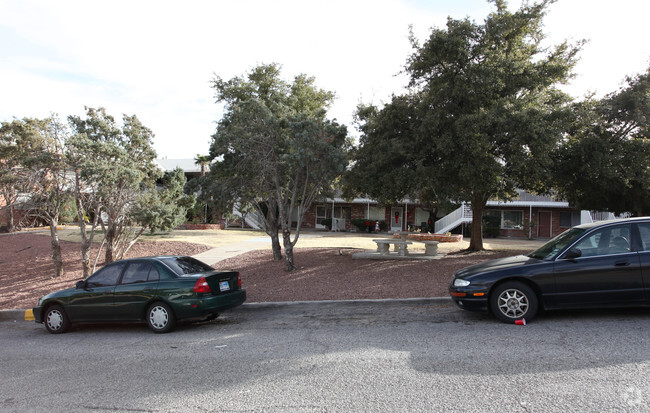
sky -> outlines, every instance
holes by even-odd
[[[402,93],[408,80],[401,70],[412,51],[408,38],[410,25],[421,44],[428,38],[431,28],[444,28],[448,17],[469,18],[480,24],[494,7],[485,0],[278,0],[198,1],[134,0],[88,1],[56,0],[0,0],[0,121],[10,121],[14,118],[84,115],[84,107],[103,107],[119,121],[123,114],[135,115],[155,133],[154,144],[158,156],[171,159],[190,158],[208,153],[211,138],[223,109],[215,101],[211,82],[216,75],[225,80],[244,75],[259,64],[276,63],[282,65],[282,77],[289,82],[300,73],[315,77],[317,87],[335,92],[337,97],[327,117],[348,126],[351,135],[358,135],[353,124],[354,111],[359,103],[380,105],[389,101],[391,95]],[[549,44],[586,39],[574,78],[564,89],[578,99],[592,92],[599,97],[620,89],[626,76],[644,72],[650,65],[650,0],[559,0],[550,6],[544,24]],[[521,0],[509,0],[511,10],[520,7]]]

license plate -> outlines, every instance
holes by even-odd
[[[225,291],[229,291],[230,289],[229,282],[227,281],[221,281],[219,284],[219,288],[221,292]]]

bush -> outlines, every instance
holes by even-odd
[[[493,216],[489,215],[485,215],[483,218],[483,236],[495,238],[500,235],[500,226],[501,222],[500,217]]]
[[[328,219],[324,219],[321,221],[321,225],[323,225],[327,227],[327,229],[331,229],[332,227],[332,219],[330,218],[326,218]]]
[[[368,225],[367,225],[369,221],[364,219],[351,219],[351,224],[355,226],[360,232],[368,231]]]

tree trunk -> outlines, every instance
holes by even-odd
[[[81,241],[81,249],[82,267],[83,279],[87,278],[91,275],[90,254],[90,250],[92,243],[92,235],[89,241],[89,239],[86,231],[85,208],[82,200],[81,189],[81,180],[79,171],[75,169],[75,201],[77,209],[77,218],[79,222]],[[94,224],[97,222],[97,215],[96,213]],[[93,225],[93,235],[94,233],[95,225]]]
[[[277,230],[275,231],[271,231],[271,234],[269,234],[271,238],[272,243],[273,259],[275,261],[280,261],[282,258],[282,254],[281,247]]]
[[[52,250],[52,257],[54,264],[55,269],[55,273],[54,278],[58,278],[64,274],[63,264],[60,243],[56,227],[58,223],[58,219],[51,219],[50,222],[51,244]]]
[[[108,264],[114,261],[114,247],[115,229],[112,221],[109,222],[106,228],[105,238],[106,242],[105,260],[104,264]]]
[[[81,247],[82,269],[84,279],[91,275],[90,254],[91,243],[89,241],[86,232],[86,225],[84,217],[82,212],[80,212],[78,218],[79,216],[79,221],[81,237]],[[79,203],[78,204],[78,211],[80,210]]]
[[[294,270],[298,267],[295,266],[293,252],[293,245],[291,242],[291,234],[290,230],[283,229],[283,240],[285,255],[286,271],[289,272]]]
[[[15,209],[13,204],[9,206],[8,229],[7,227],[7,229],[10,233],[15,231],[14,219]]]
[[[471,201],[472,213],[472,223],[470,244],[468,250],[473,251],[484,251],[482,235],[482,216],[485,205],[487,201],[487,197],[473,196]]]
[[[82,265],[83,278],[86,279],[91,275],[90,252],[90,245],[86,239],[82,239],[81,247]]]

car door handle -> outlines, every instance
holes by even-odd
[[[626,266],[630,265],[629,261],[617,261],[616,263],[615,261],[615,266],[619,267],[622,266]]]
[[[147,287],[143,288],[143,291],[148,291],[154,289],[151,287]]]

